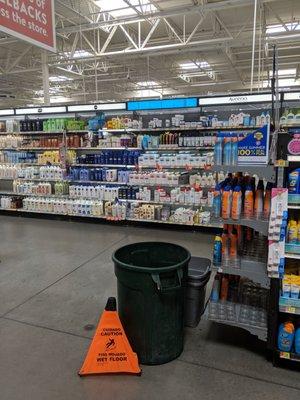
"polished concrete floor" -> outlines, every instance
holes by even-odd
[[[193,255],[210,256],[213,239],[211,235],[200,233],[85,223],[0,216],[1,235],[0,270],[0,400],[7,400],[149,400],[198,399],[217,400],[222,399],[295,400],[300,398],[300,381],[298,372],[275,368],[265,358],[263,344],[244,331],[203,321],[197,329],[187,329],[185,349],[179,359],[161,366],[143,367],[143,376],[103,376],[79,378],[77,374],[89,346],[93,331],[86,330],[86,325],[96,324],[108,297],[116,294],[116,281],[111,260],[112,251],[127,243],[145,240],[163,240],[185,245]]]

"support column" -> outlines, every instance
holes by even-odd
[[[41,54],[42,66],[43,85],[44,97],[44,105],[49,106],[50,104],[50,93],[49,74],[48,55],[46,51],[44,50],[43,49]]]

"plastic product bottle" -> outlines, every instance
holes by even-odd
[[[290,220],[288,226],[288,243],[295,244],[297,244],[298,240],[298,224],[296,220]]]
[[[238,161],[238,139],[237,137],[233,137],[232,139],[231,152],[231,164],[233,165],[237,165]]]
[[[270,213],[271,205],[271,197],[272,187],[273,187],[272,183],[268,182],[267,182],[265,194],[264,198],[263,211],[265,217],[268,217]]]
[[[233,228],[231,233],[230,234],[230,243],[229,256],[231,260],[236,261],[238,256],[238,237],[236,228]]]
[[[246,188],[244,202],[244,214],[246,218],[249,218],[253,216],[254,200],[254,198],[252,188],[249,184]]]
[[[222,255],[222,239],[220,236],[216,236],[215,239],[214,243],[213,260],[213,264],[216,265],[221,265]]]
[[[280,351],[289,352],[291,351],[294,339],[295,333],[295,329],[293,323],[289,321],[290,322],[281,323],[279,327],[278,336],[278,348]]]
[[[227,165],[227,166],[231,165],[232,153],[232,145],[231,138],[227,137],[228,138],[224,138],[223,156],[223,165]]]
[[[296,328],[295,337],[295,341],[294,339],[295,345],[295,353],[298,355],[300,355],[300,326],[298,326],[297,330]]]
[[[229,283],[229,279],[227,275],[223,275],[221,282],[220,300],[222,301],[226,301],[227,300],[228,292]]]
[[[234,189],[232,196],[232,206],[231,215],[232,219],[237,220],[239,219],[241,215],[242,203],[242,193],[241,188],[240,186],[236,186]]]
[[[221,202],[222,204],[221,197],[221,188],[219,184],[217,184],[215,188],[213,202],[213,213],[214,217],[219,218],[221,214]]]
[[[219,166],[222,165],[222,152],[223,154],[222,144],[223,140],[222,137],[218,137],[215,145],[214,152],[214,164]]]
[[[214,281],[212,290],[211,295],[211,301],[216,302],[220,301],[219,300],[220,290],[220,276],[221,275],[217,274]]]
[[[288,190],[290,194],[300,194],[300,168],[298,168],[290,173],[289,175],[288,182]]]
[[[228,261],[229,257],[229,237],[228,230],[226,229],[224,229],[222,235],[222,261],[224,262]]]
[[[263,211],[264,195],[264,187],[263,180],[259,180],[255,194],[254,208],[254,212],[256,216],[257,216],[261,215]]]
[[[232,193],[231,188],[228,184],[224,189],[222,196],[222,217],[223,219],[227,219],[230,218],[231,209],[232,197]]]

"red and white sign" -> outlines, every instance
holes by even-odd
[[[54,16],[54,4],[53,0],[0,0],[0,30],[36,45],[50,51],[56,51],[55,21]]]

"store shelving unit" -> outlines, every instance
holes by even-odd
[[[221,273],[239,276],[243,278],[247,278],[258,284],[263,288],[269,289],[271,285],[271,281],[267,273],[267,261],[265,255],[258,259],[257,256],[248,256],[240,255],[236,262],[227,261],[221,265],[214,265],[212,268],[214,273]],[[216,303],[209,301],[208,305],[205,312],[204,317],[211,321],[241,328],[258,337],[260,340],[267,341],[268,335],[267,318],[265,323],[258,325],[246,323],[239,318],[241,310],[242,304],[236,303],[229,303],[230,308],[234,307],[234,315],[230,314],[226,317],[226,311],[221,319],[218,314],[212,311],[212,307],[224,307],[224,302],[220,301]],[[262,166],[238,166],[215,166],[211,169],[217,172],[223,171],[226,172],[242,172],[257,176],[271,182],[275,182],[275,171],[274,167],[270,165]],[[240,225],[249,227],[265,236],[269,235],[268,234],[269,219],[262,216],[255,218],[245,218],[242,216],[238,220],[228,219],[217,219],[212,221],[224,224]],[[251,310],[255,313],[261,312],[261,309],[255,309]]]
[[[262,287],[266,288],[270,288],[270,279],[267,274],[266,267],[266,261],[262,261],[244,258],[245,257],[241,257],[236,265],[227,265],[213,266],[212,269],[216,272],[223,273],[231,275],[236,275],[250,279],[254,282],[259,283]]]
[[[276,366],[298,366],[300,361],[300,355],[293,352],[278,351],[278,331],[280,323],[287,320],[290,320],[297,324],[300,317],[300,299],[298,299],[283,297],[281,288],[283,275],[276,279],[272,279],[273,283],[271,293],[271,299],[274,306],[271,320],[270,345],[273,355],[273,364]],[[281,128],[283,136],[279,141],[278,148],[279,157],[285,160],[281,169],[281,178],[279,184],[280,187],[287,187],[287,177],[289,169],[294,169],[299,168],[300,159],[300,155],[292,155],[288,154],[288,146],[286,145],[289,140],[289,133],[290,129],[300,128],[299,123],[298,124],[288,125],[282,125]],[[300,245],[285,243],[285,251],[284,255],[285,261],[285,266],[287,260],[300,260]],[[295,218],[299,217],[300,203],[300,195],[288,194],[288,215],[294,214]]]
[[[268,330],[266,320],[266,312],[264,313],[262,321],[259,325],[256,321],[252,323],[250,318],[246,323],[246,318],[243,320],[241,317],[244,306],[238,303],[224,302],[210,302],[206,310],[205,317],[209,320],[214,322],[231,326],[239,328],[246,330],[253,335],[258,337],[260,340],[265,341],[267,340],[267,336]],[[249,314],[253,313],[257,313],[261,312],[258,308],[252,307],[247,309]],[[220,310],[224,311],[221,313]],[[220,313],[222,316],[220,318]]]
[[[248,165],[244,166],[214,166],[212,167],[212,171],[217,172],[223,171],[228,172],[236,172],[238,168],[238,172],[248,173],[251,175],[263,176],[268,182],[275,182],[276,176],[274,167],[270,165],[266,166],[265,165],[259,166]]]
[[[120,151],[126,150],[130,151],[153,152],[158,152],[167,154],[176,152],[201,153],[214,150],[212,146],[189,146],[167,145],[161,145],[157,148],[126,147],[128,146],[110,147],[101,146],[93,147],[66,147],[66,150],[74,150],[78,155],[93,152],[97,153],[108,150],[113,151]],[[14,180],[22,182],[65,182],[70,184],[85,185],[99,185],[119,187],[143,187],[176,188],[190,187],[190,183],[182,184],[169,184],[141,183],[135,184],[123,182],[90,180],[74,180],[66,177],[62,179],[20,178],[0,178],[0,181],[12,182]],[[143,171],[144,170],[154,170],[157,168],[161,171],[186,171],[190,173],[204,171],[204,169],[197,166],[150,166],[126,164],[93,164],[78,162],[69,166],[73,167],[94,168],[106,168]],[[41,131],[12,133],[8,133],[2,132],[3,135],[12,135],[22,137],[51,137],[60,136],[65,133],[80,134],[88,134],[87,130],[70,130],[66,131],[49,131],[45,132]],[[184,131],[195,132],[195,128],[171,128],[165,129],[103,129],[103,132],[108,132],[112,134],[118,134],[128,133],[132,134],[147,133],[159,134],[163,131]],[[128,204],[136,202],[160,206],[181,207],[187,207],[191,209],[199,208],[208,209],[208,206],[198,206],[191,204],[183,204],[176,202],[157,202],[153,201],[147,202],[138,201],[131,199],[119,199],[119,201]],[[45,151],[58,151],[61,147],[24,146],[10,147],[11,151],[27,151],[39,153]],[[29,193],[19,193],[6,189],[0,191],[0,195],[5,196],[32,197],[43,197],[43,195],[37,195]],[[209,224],[187,224],[187,226],[202,226],[216,228],[220,228],[220,223],[211,223]],[[152,221],[141,219],[139,220],[133,219],[139,222],[147,222],[170,224],[174,223],[170,220],[165,221],[151,220]],[[50,199],[64,198],[69,200],[69,196],[59,196],[53,194],[44,196]],[[32,166],[38,167],[42,165],[35,162],[28,165]],[[200,136],[208,130],[204,128],[201,128]],[[18,209],[20,214],[28,211],[23,209]],[[16,166],[27,166],[25,162]],[[9,148],[2,148],[3,152]],[[134,220],[128,217],[127,221]],[[81,199],[90,200],[83,197]],[[36,212],[32,210],[32,215]],[[209,129],[210,133],[213,130]],[[40,211],[39,214],[44,214]]]

